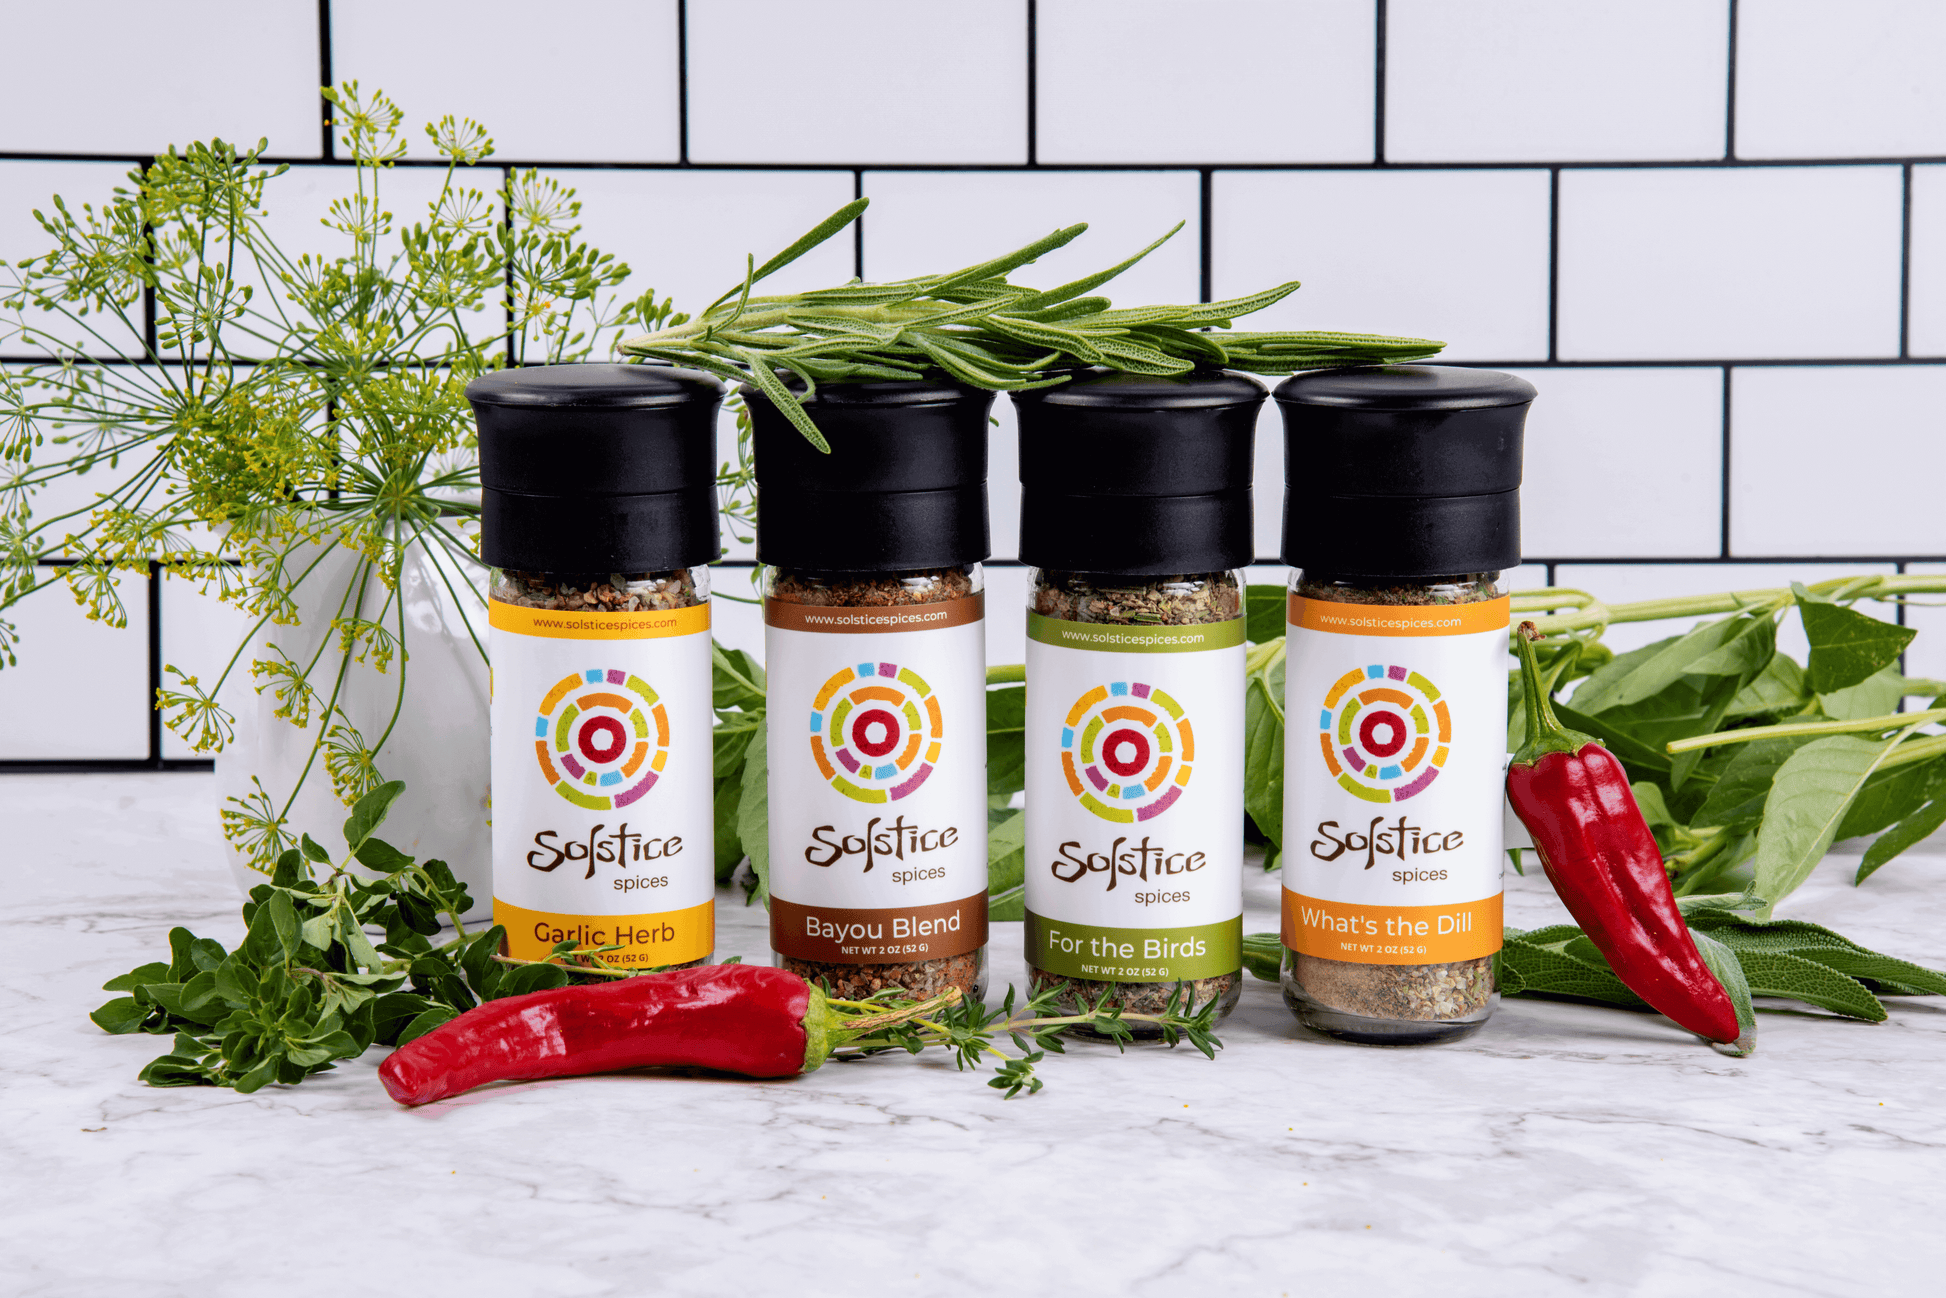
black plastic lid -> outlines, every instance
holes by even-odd
[[[714,461],[715,417],[724,390],[720,381],[700,371],[648,365],[586,364],[507,369],[478,376],[465,389],[477,420],[482,489],[482,555],[491,566],[529,571],[581,573],[659,571],[708,563],[718,556]]]
[[[1521,482],[1524,420],[1536,389],[1521,378],[1499,372],[1435,366],[1382,366],[1314,372],[1293,376],[1279,385],[1274,394],[1284,417],[1287,455],[1283,559],[1293,566],[1344,577],[1430,577],[1509,569],[1520,562],[1518,489]]]
[[[1058,387],[1013,393],[1018,413],[1020,478],[1023,485],[1020,558],[1042,569],[1136,576],[1217,571],[1243,566],[1253,558],[1251,495],[1255,424],[1266,388],[1245,376],[1217,371],[1164,378],[1091,370]]]
[[[805,407],[831,448],[821,453],[758,388],[748,384],[738,389],[750,409],[758,490],[757,557],[763,563],[804,572],[883,572],[963,565],[983,561],[990,552],[986,495],[988,419],[994,393],[938,378],[913,381],[821,384]]]

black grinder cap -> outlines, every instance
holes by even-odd
[[[943,379],[899,381],[820,384],[804,406],[831,449],[821,453],[760,389],[748,384],[738,389],[751,414],[758,501],[757,556],[760,562],[791,570],[816,573],[892,572],[965,565],[983,561],[990,553],[986,490],[989,413],[994,393]]]
[[[1037,568],[1108,575],[1149,576],[1221,571],[1243,566],[1253,560],[1252,491],[1255,422],[1266,394],[1264,385],[1246,376],[1217,371],[1167,377],[1087,370],[1066,384],[1012,394],[1018,413],[1022,561]]]
[[[710,563],[719,553],[714,463],[715,421],[724,386],[706,372],[663,366],[614,364],[566,364],[501,370],[477,376],[465,388],[477,420],[482,491],[482,556],[495,568],[570,574],[665,571]]]
[[[1319,371],[1295,375],[1280,384],[1273,393],[1284,417],[1287,455],[1283,558],[1287,564],[1325,575],[1356,578],[1426,578],[1509,569],[1520,563],[1519,499],[1524,421],[1537,391],[1526,380],[1500,372],[1440,366],[1395,365]]]

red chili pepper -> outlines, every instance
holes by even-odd
[[[1532,644],[1540,637],[1532,622],[1522,622],[1519,635],[1529,736],[1509,766],[1507,781],[1510,804],[1531,835],[1547,875],[1564,904],[1625,985],[1655,1009],[1687,1029],[1714,1042],[1734,1043],[1740,1031],[1734,1004],[1700,955],[1677,905],[1655,839],[1641,813],[1621,763],[1593,737],[1565,729],[1554,717]]]
[[[829,1005],[822,991],[783,969],[734,963],[628,978],[602,985],[562,987],[487,1002],[396,1049],[380,1066],[379,1075],[389,1095],[400,1104],[420,1106],[492,1081],[531,1080],[661,1066],[697,1067],[761,1078],[788,1077],[813,1070],[847,1041],[959,1000],[957,988],[920,1003],[878,1013],[848,1013]]]

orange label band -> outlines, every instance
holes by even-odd
[[[1324,901],[1283,889],[1282,894],[1281,938],[1283,945],[1299,954],[1351,963],[1395,965],[1439,964],[1481,958],[1499,951],[1503,943],[1503,895],[1477,901],[1424,906],[1382,906]]]
[[[529,910],[495,899],[493,920],[506,929],[506,954],[521,960],[547,959],[556,943],[574,940],[581,948],[618,944],[621,948],[602,957],[619,966],[647,968],[687,963],[709,956],[714,948],[714,900],[686,909],[658,913],[623,915],[572,915]]]
[[[582,640],[633,640],[680,636],[708,632],[711,626],[710,606],[706,604],[667,610],[645,610],[636,612],[543,610],[489,600],[489,622],[492,627],[512,633],[543,638]]]
[[[1382,605],[1333,602],[1303,597],[1293,593],[1288,596],[1287,623],[1302,629],[1354,635],[1405,637],[1459,635],[1506,629],[1510,624],[1510,597],[1504,596],[1494,600],[1442,605]]]

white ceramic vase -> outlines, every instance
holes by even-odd
[[[487,640],[484,570],[476,564],[460,565],[445,551],[435,559],[416,541],[407,549],[398,594],[404,609],[405,689],[401,703],[399,657],[382,673],[369,662],[349,661],[338,704],[369,743],[377,743],[397,707],[400,713],[375,758],[381,776],[407,784],[377,836],[420,859],[444,859],[465,884],[474,903],[465,920],[490,917],[489,734],[490,676],[480,648]],[[222,701],[235,718],[235,737],[215,761],[221,805],[254,795],[253,775],[280,809],[296,788],[284,828],[292,837],[306,832],[339,858],[347,848],[341,831],[349,809],[337,798],[321,749],[313,757],[339,656],[333,622],[361,556],[345,547],[334,547],[297,589],[298,626],[265,625],[249,653],[267,659],[273,644],[298,663],[310,662],[327,636],[332,638],[311,678],[321,700],[303,729],[274,714],[278,705],[273,688],[257,692],[245,662],[233,674]],[[233,874],[246,892],[265,878],[233,844],[228,851]],[[375,619],[388,594],[374,575],[364,593],[361,616]],[[298,573],[318,555],[315,548],[292,558],[287,571]],[[398,605],[384,619],[398,633]]]

